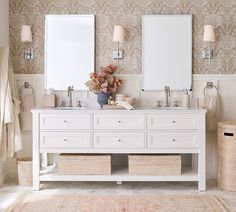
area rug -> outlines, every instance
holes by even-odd
[[[208,195],[172,195],[146,196],[131,196],[109,196],[91,195],[87,196],[79,195],[59,195],[45,196],[35,195],[32,194],[25,197],[13,207],[4,211],[19,212],[226,212],[231,211],[225,204],[223,201],[214,196]]]

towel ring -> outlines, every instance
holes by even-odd
[[[217,96],[219,94],[219,90],[218,89],[213,83],[214,82],[207,82],[207,84],[204,89],[203,94],[206,95],[207,88],[208,89],[215,89],[217,93]]]
[[[32,91],[32,94],[34,94],[34,90],[30,83],[28,82],[24,82],[24,86],[23,84],[20,88],[20,93],[22,90],[23,89],[29,89],[29,87]]]

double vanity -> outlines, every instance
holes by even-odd
[[[129,181],[193,181],[198,182],[198,188],[202,191],[206,189],[205,162],[205,110],[199,109],[190,109],[170,108],[168,99],[170,95],[170,88],[174,91],[192,90],[192,15],[143,15],[142,20],[142,91],[161,91],[165,86],[166,96],[166,108],[153,109],[121,110],[108,110],[73,108],[35,109],[33,113],[33,190],[39,190],[41,182],[48,181],[112,181],[116,182]],[[86,90],[84,83],[88,80],[90,71],[95,69],[95,15],[48,15],[46,19],[45,30],[46,34],[45,41],[45,89],[53,88],[60,91],[66,90],[69,85],[74,85],[76,90]],[[113,163],[111,175],[84,175],[60,174],[55,166],[51,171],[47,171],[47,155],[64,153],[91,154],[108,154],[114,156],[120,155],[126,157],[131,154],[146,155],[186,155],[190,158],[188,164],[182,163],[181,174],[177,175],[167,175],[129,174],[127,165],[116,167]],[[71,98],[68,106],[72,106]],[[60,45],[60,51],[57,50]]]
[[[198,181],[198,188],[202,191],[206,189],[205,178],[205,115],[206,111],[201,109],[187,109],[183,110],[177,109],[171,109],[167,110],[155,109],[119,110],[97,110],[99,109],[73,110],[45,109],[36,109],[32,111],[33,113],[33,186],[34,190],[39,190],[40,186],[40,182],[49,181],[113,181],[117,182],[128,181]],[[45,155],[45,153],[72,153],[107,154],[188,154],[192,156],[192,164],[186,167],[182,167],[182,174],[177,176],[133,175],[129,175],[126,167],[112,167],[112,175],[61,175],[57,172],[56,168],[50,172],[42,174],[41,168],[40,155]]]

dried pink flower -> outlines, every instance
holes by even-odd
[[[111,64],[104,67],[101,67],[99,71],[91,73],[90,76],[90,80],[85,83],[85,84],[89,89],[91,91],[96,93],[101,92],[108,93],[110,94],[115,93],[118,87],[121,86],[122,82],[120,79],[116,78],[113,76],[111,75],[117,70],[117,66]]]

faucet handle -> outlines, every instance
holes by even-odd
[[[162,107],[162,102],[163,101],[160,100],[156,101],[157,105],[156,107],[158,108]]]
[[[77,107],[81,108],[82,107],[81,102],[79,99],[77,102]]]
[[[68,91],[73,91],[74,89],[74,87],[72,86],[68,86]]]
[[[173,105],[174,107],[178,107],[178,102],[179,101],[175,100]]]
[[[66,101],[62,100],[60,106],[61,107],[65,107],[66,105]]]

